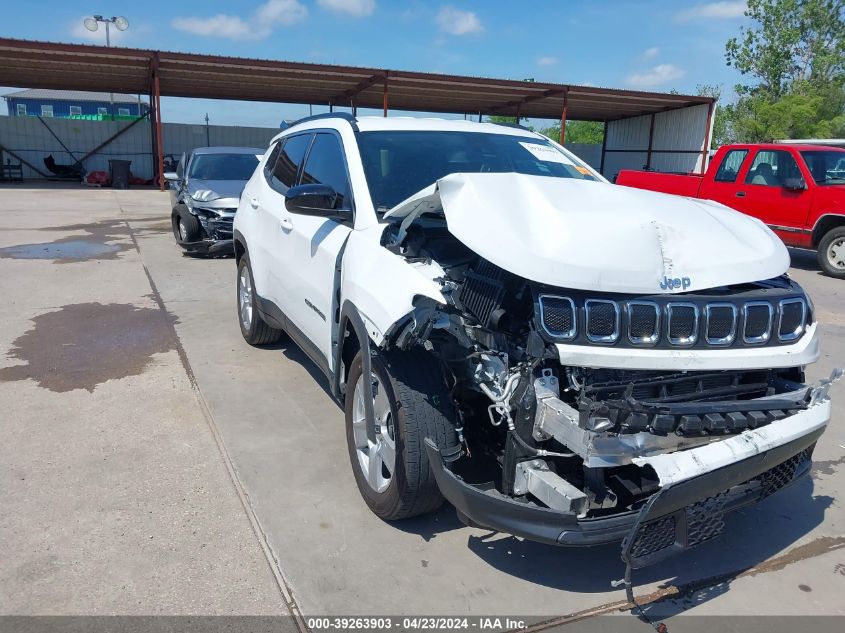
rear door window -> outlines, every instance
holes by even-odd
[[[732,183],[736,181],[740,169],[748,153],[747,149],[735,149],[727,152],[713,179],[717,182]]]
[[[351,209],[350,188],[343,152],[339,140],[335,135],[328,133],[318,133],[311,147],[301,178],[300,184],[323,184],[331,186],[338,194],[336,209]]]
[[[266,162],[265,161],[264,169],[265,177],[269,182],[272,176],[283,142],[280,140],[273,146]]]
[[[295,186],[298,172],[312,138],[312,134],[302,134],[287,138],[278,155],[274,169],[270,177],[270,183],[273,188],[283,194],[290,188]]]

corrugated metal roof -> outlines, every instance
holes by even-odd
[[[574,85],[427,73],[385,69],[217,56],[0,38],[0,85],[89,90],[119,90],[125,93],[151,93],[153,71],[158,75],[161,96],[188,97],[381,108],[386,104],[390,110],[512,115],[533,118],[560,119],[565,105],[568,119],[605,121],[714,102],[710,97],[623,90]]]
[[[8,93],[2,96],[6,98],[33,99],[46,99],[60,101],[89,102],[107,102],[112,101],[115,103],[138,103],[138,95],[101,92],[63,90],[57,90],[37,88]],[[142,103],[148,103],[142,99]]]

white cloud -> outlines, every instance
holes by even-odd
[[[450,35],[463,35],[479,33],[485,29],[475,13],[470,11],[464,11],[450,6],[446,6],[441,8],[436,17],[436,21],[441,31]]]
[[[721,1],[713,2],[697,5],[691,8],[678,12],[675,16],[675,21],[680,22],[686,22],[698,19],[729,19],[742,17],[746,8],[746,0],[723,0]]]
[[[672,64],[660,64],[643,72],[635,73],[630,74],[625,80],[627,85],[637,88],[649,88],[663,85],[672,81],[682,78],[685,74],[684,70]]]
[[[641,53],[640,58],[643,61],[649,61],[657,58],[661,50],[657,47],[650,47],[645,50]]]
[[[558,58],[554,56],[543,56],[537,59],[537,66],[547,66],[545,67],[557,65],[558,61]]]
[[[236,15],[220,14],[208,17],[176,17],[170,22],[173,28],[197,35],[209,37],[220,37],[233,40],[262,39],[268,37],[276,27],[293,25],[304,20],[307,16],[307,8],[296,0],[269,0],[257,7],[252,16],[246,19]]]
[[[375,0],[317,0],[318,5],[328,10],[340,13],[344,13],[356,17],[361,17],[372,14],[375,9]]]
[[[265,27],[253,28],[253,26],[238,16],[219,14],[214,16],[203,18],[196,17],[174,18],[171,23],[173,28],[196,35],[220,37],[233,40],[252,39],[260,39],[268,36],[271,31]]]

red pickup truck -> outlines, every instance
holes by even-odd
[[[715,201],[762,220],[789,246],[817,250],[818,262],[823,271],[834,277],[845,279],[845,150],[825,146],[782,144],[725,145],[719,149],[704,175],[683,175],[627,170],[619,171],[616,184]]]

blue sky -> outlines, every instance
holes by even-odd
[[[692,1],[647,0],[577,1],[503,0],[396,1],[380,0],[101,0],[39,0],[5,6],[0,34],[9,37],[71,42],[105,43],[104,31],[92,33],[83,28],[82,19],[91,13],[126,16],[131,27],[112,38],[113,45],[286,60],[343,64],[557,82],[663,91],[694,92],[697,84],[724,84],[724,98],[732,99],[732,87],[741,77],[724,63],[724,45],[747,21],[743,16],[744,0]],[[164,120],[201,123],[207,111],[212,123],[275,126],[284,118],[296,118],[308,114],[308,106],[177,99],[167,98],[162,105]],[[315,113],[326,109],[314,106]]]

